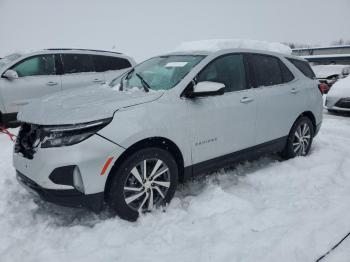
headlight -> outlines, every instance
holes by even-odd
[[[41,147],[44,148],[57,147],[73,145],[78,143],[88,138],[93,135],[111,122],[112,118],[110,118],[101,120],[82,124],[68,125],[56,126],[46,126],[42,128],[42,138]]]

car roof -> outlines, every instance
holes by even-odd
[[[120,52],[111,51],[105,50],[91,49],[75,48],[48,48],[43,50],[54,51],[84,51],[99,52],[106,53],[123,54]]]
[[[95,54],[110,56],[116,56],[130,59],[131,57],[128,56],[118,52],[103,50],[86,49],[72,48],[47,48],[49,49],[45,49],[34,51],[28,51],[19,53],[24,56],[28,56],[44,54],[49,54],[64,53],[68,53],[87,54]]]
[[[233,48],[229,49],[221,49],[214,51],[209,51],[205,50],[205,51],[200,50],[186,51],[177,51],[165,54],[163,55],[198,55],[209,56],[213,55],[213,56],[232,53],[240,53],[238,52],[247,53],[253,53],[260,54],[273,55],[273,56],[289,58],[296,59],[302,61],[308,61],[301,57],[300,57],[290,54],[276,52],[264,50],[254,49],[236,48]]]
[[[130,63],[131,62],[133,66],[135,63],[134,59],[131,57],[122,53],[112,51],[104,50],[87,49],[73,48],[47,48],[49,49],[44,49],[36,51],[26,52],[18,52],[16,53],[21,54],[22,58],[38,55],[45,54],[51,54],[64,53],[68,54],[71,53],[97,55],[95,54],[101,55],[118,57],[127,59]]]

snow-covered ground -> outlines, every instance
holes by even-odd
[[[0,261],[85,261],[180,261],[185,262],[202,261],[250,261],[254,262],[293,261],[314,261],[350,231],[350,117],[326,115],[320,133],[315,142],[310,156],[281,162],[276,156],[264,157],[251,163],[245,163],[187,183],[179,189],[175,198],[165,212],[158,211],[141,217],[135,224],[110,217],[105,213],[97,215],[86,211],[58,207],[45,203],[36,203],[33,199],[16,181],[11,162],[12,144],[4,134],[0,136]],[[350,241],[346,240],[338,249],[323,261],[350,261]]]

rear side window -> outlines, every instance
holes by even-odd
[[[296,59],[288,58],[287,58],[293,65],[307,77],[311,79],[315,79],[316,76],[315,75],[308,62]]]
[[[28,58],[12,67],[13,70],[16,71],[19,77],[33,76],[44,75],[54,75],[55,73],[55,68],[54,55],[41,55],[29,58]]]
[[[282,74],[284,84],[285,83],[287,83],[293,80],[294,78],[294,76],[285,64],[281,61],[279,61]]]
[[[281,63],[279,59],[275,57],[266,55],[255,54],[251,54],[249,60],[253,68],[256,84],[257,87],[262,86],[269,86],[281,84],[284,82],[283,76],[280,64]]]
[[[62,54],[62,59],[64,71],[65,74],[79,73],[86,72],[91,72],[95,71],[91,55],[79,54]]]
[[[104,56],[100,55],[94,55],[93,58],[94,65],[96,70],[96,72],[103,72],[111,70],[119,70],[131,67],[131,66],[130,62],[126,59],[117,57]]]
[[[225,92],[229,92],[242,90],[246,89],[246,79],[245,74],[244,59],[242,54],[234,54],[230,55],[226,55],[218,58],[209,64],[198,74],[197,79],[198,82],[207,81],[222,83],[225,85]]]

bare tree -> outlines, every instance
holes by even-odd
[[[350,40],[345,40],[341,38],[342,39],[336,40],[331,42],[331,45],[337,46],[350,45]]]

